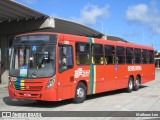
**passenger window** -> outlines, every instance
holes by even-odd
[[[90,61],[91,58],[90,55],[90,45],[87,43],[76,43],[76,64],[79,65],[86,65],[90,64],[91,59]]]
[[[147,64],[149,61],[148,51],[144,49],[142,51],[142,63]]]
[[[149,63],[152,64],[154,63],[154,51],[150,50],[149,51]]]
[[[60,45],[59,48],[59,72],[62,72],[73,67],[73,54],[72,47],[68,45]]]
[[[123,47],[117,46],[116,49],[116,59],[115,57],[116,64],[125,64],[125,48]]]
[[[92,63],[95,64],[104,64],[103,53],[103,45],[93,44],[92,47]]]
[[[126,48],[126,63],[129,64],[134,64],[134,59],[133,48]]]
[[[135,60],[136,65],[137,64],[141,64],[141,49],[135,48],[134,50]]]
[[[105,48],[105,64],[114,64],[115,62],[115,50],[114,46],[108,45],[106,45]]]

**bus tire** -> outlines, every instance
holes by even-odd
[[[139,90],[140,83],[140,79],[137,75],[135,82],[134,90],[137,91]]]
[[[134,86],[133,77],[130,77],[128,81],[128,83],[127,92],[130,93],[133,91]]]
[[[87,89],[86,86],[81,82],[79,83],[78,84],[76,88],[75,94],[75,98],[73,100],[74,103],[83,103],[84,102],[86,98],[87,92],[86,93]]]

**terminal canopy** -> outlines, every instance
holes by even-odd
[[[101,37],[102,35],[101,33],[97,31],[83,25],[73,22],[70,21],[57,18],[54,18],[50,17],[47,15],[34,10],[23,5],[14,1],[8,0],[0,0],[0,31],[1,33],[6,33],[11,31],[9,30],[8,32],[7,28],[11,28],[12,27],[13,29],[16,28],[14,31],[14,32],[8,33],[9,34],[22,33],[32,31],[34,31],[47,28],[52,28],[52,31],[57,32],[71,34],[87,36],[96,37]],[[24,29],[19,28],[21,25],[23,22],[23,27]],[[30,27],[29,23],[31,24],[31,28],[26,29],[29,25]],[[34,27],[32,29],[32,23],[34,23]],[[21,31],[18,30],[19,29],[17,28],[21,29]],[[16,32],[15,32],[16,30],[18,31]],[[26,27],[25,26],[26,24]],[[1,31],[2,29],[2,32]],[[5,31],[7,32],[4,32]]]
[[[102,37],[105,36],[104,34],[93,29],[78,23],[77,23],[67,20],[56,18],[51,17],[47,15],[32,9],[14,1],[8,0],[0,0],[0,35],[4,35],[5,34],[10,35],[12,34],[13,35],[27,32],[36,31],[41,31],[45,30],[53,32],[69,34],[84,36],[90,37],[101,38],[103,37],[103,39],[106,38],[110,40],[120,41],[124,41],[124,42],[126,41],[122,39],[117,37],[112,36]]]

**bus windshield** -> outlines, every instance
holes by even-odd
[[[31,45],[31,44],[27,44],[27,42],[25,42],[25,44],[17,45],[14,44],[12,50],[11,62],[10,69],[10,74],[11,76],[27,78],[35,78],[46,77],[50,77],[54,75],[55,71],[55,55],[56,47],[55,43],[53,44],[37,44]],[[28,42],[29,43],[29,40]]]

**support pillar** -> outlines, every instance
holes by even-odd
[[[8,40],[7,35],[2,35],[0,36],[0,40],[1,54],[1,65],[2,63],[1,72],[1,83],[4,84],[8,84],[8,80],[9,72],[8,73],[9,65],[9,57],[7,52],[8,44]]]

